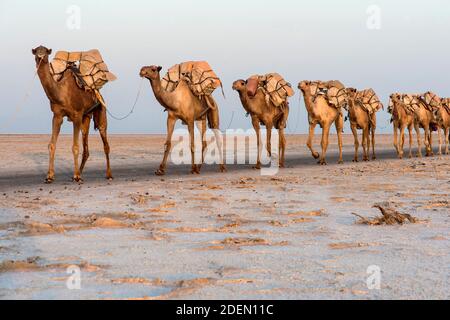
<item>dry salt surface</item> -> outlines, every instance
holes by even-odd
[[[272,177],[263,177],[249,165],[229,166],[226,174],[219,173],[216,166],[205,166],[201,175],[190,176],[187,166],[170,166],[167,176],[161,178],[154,175],[162,156],[164,136],[110,136],[114,182],[105,181],[103,150],[98,136],[91,136],[91,157],[81,185],[70,182],[72,167],[71,136],[62,136],[57,144],[56,181],[52,186],[43,184],[47,167],[47,136],[0,136],[1,157],[0,162],[0,299],[367,299],[449,299],[450,232],[450,156],[397,160],[392,147],[392,137],[379,135],[378,140],[378,161],[353,163],[353,137],[345,136],[345,165],[337,165],[336,140],[332,138],[327,167],[318,166],[306,148],[304,136],[288,136],[287,169]],[[370,218],[380,214],[372,205],[386,202],[400,212],[410,214],[420,219],[421,223],[392,226],[368,226],[358,224],[353,212]],[[69,290],[67,268],[74,265],[81,269],[81,290]],[[380,290],[368,289],[367,282],[369,266],[377,266],[381,271]]]

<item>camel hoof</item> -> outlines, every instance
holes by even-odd
[[[320,160],[318,163],[319,165],[326,166],[327,164],[325,160]]]
[[[339,160],[338,163],[339,164],[344,164],[344,161],[343,160]]]
[[[261,170],[261,166],[262,165],[258,164],[252,167],[252,168],[256,170]]]
[[[377,158],[378,157],[374,156],[373,155],[372,160],[377,160]]]
[[[220,165],[219,169],[221,173],[226,173],[227,171],[226,166],[222,164],[223,165]]]
[[[279,168],[284,169],[285,168],[285,164],[284,163],[280,163],[279,166]]]
[[[155,172],[155,175],[160,176],[164,176],[165,174],[165,170],[159,169]]]
[[[313,152],[313,156],[315,159],[319,159],[320,158],[320,154],[316,152],[314,154]]]
[[[111,176],[108,176],[105,178],[109,181],[113,181],[115,179]]]
[[[54,178],[48,177],[45,179],[45,184],[52,184],[54,182]]]
[[[200,167],[196,165],[194,166],[193,166],[191,170],[191,174],[200,174],[200,169],[201,165]]]
[[[79,176],[75,176],[72,178],[72,182],[81,183],[83,182],[83,179]]]
[[[354,164],[355,163],[358,163],[360,161],[357,159],[353,159]]]

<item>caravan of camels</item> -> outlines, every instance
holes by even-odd
[[[79,182],[89,156],[88,139],[91,119],[102,138],[106,160],[106,179],[112,179],[109,157],[110,151],[107,135],[107,108],[99,89],[116,77],[110,73],[98,50],[83,52],[57,52],[53,61],[49,61],[52,50],[42,46],[32,50],[36,63],[37,72],[44,90],[49,100],[53,116],[52,136],[49,145],[49,165],[46,183],[52,183],[55,177],[54,166],[56,144],[64,116],[73,124],[73,137],[74,181]],[[219,129],[219,107],[211,94],[223,84],[208,63],[191,61],[178,64],[168,70],[165,76],[161,77],[162,66],[143,67],[138,75],[149,81],[156,99],[167,112],[167,137],[163,160],[156,174],[164,176],[172,144],[172,137],[177,119],[188,126],[192,164],[191,173],[199,175],[201,167],[194,162],[194,132],[196,123],[202,137],[203,160],[207,144],[205,136],[208,126],[215,133],[218,150],[222,150],[222,140]],[[362,130],[363,161],[375,160],[375,135],[377,124],[377,112],[385,108],[373,89],[359,90],[347,87],[338,81],[301,81],[298,86],[303,96],[309,119],[309,134],[307,145],[313,156],[322,165],[326,165],[326,155],[329,143],[330,128],[334,124],[338,135],[339,163],[343,163],[343,148],[342,135],[346,111],[354,138],[355,153],[353,161],[358,162],[359,147],[358,130]],[[409,133],[409,157],[412,157],[412,129],[416,133],[418,148],[417,156],[422,157],[422,140],[420,128],[424,131],[424,144],[427,156],[433,156],[432,142],[433,132],[437,131],[439,136],[439,154],[449,154],[450,98],[441,98],[430,91],[423,94],[405,94],[395,93],[390,96],[388,110],[394,130],[394,146],[400,159],[404,156],[405,128]],[[292,86],[276,73],[269,73],[235,81],[232,87],[238,94],[245,112],[250,116],[252,124],[257,134],[258,152],[256,170],[261,168],[261,147],[260,126],[265,126],[267,130],[267,153],[271,153],[272,129],[279,131],[279,166],[284,168],[286,143],[285,132],[289,114],[289,98],[295,94]],[[317,125],[322,128],[321,154],[313,149],[314,132]],[[81,131],[83,149],[81,165],[79,163],[79,137]],[[226,171],[222,151],[220,155],[220,172]]]

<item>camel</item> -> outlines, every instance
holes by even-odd
[[[261,90],[258,90],[252,99],[248,94],[245,80],[238,80],[233,83],[232,89],[238,92],[242,104],[247,113],[251,116],[253,126],[257,136],[257,144],[258,150],[257,161],[255,169],[261,169],[261,146],[260,125],[264,125],[267,130],[267,142],[266,146],[269,156],[272,156],[271,141],[273,128],[277,129],[279,133],[279,168],[285,168],[285,158],[286,140],[284,131],[286,127],[289,114],[289,108],[288,104],[277,107],[270,101],[267,103],[265,95]]]
[[[421,141],[420,128],[424,129],[424,143],[426,150],[426,156],[429,157],[434,155],[432,148],[432,137],[433,127],[436,126],[434,117],[433,110],[435,106],[431,104],[428,104],[422,96],[418,95],[412,95],[416,106],[415,111],[415,130],[417,134],[418,150],[418,157],[422,157],[422,148]],[[426,92],[425,96],[431,94],[430,92]]]
[[[193,94],[185,80],[181,80],[176,89],[172,92],[164,90],[161,84],[160,72],[163,68],[159,66],[150,66],[141,68],[140,76],[149,80],[152,89],[156,99],[168,112],[167,125],[167,139],[166,139],[164,156],[159,168],[154,174],[161,176],[165,175],[166,171],[168,158],[172,145],[172,137],[175,125],[178,120],[182,120],[188,127],[190,138],[191,164],[191,174],[200,174],[201,165],[197,165],[195,159],[195,138],[194,131],[196,122],[202,137],[202,165],[204,162],[205,152],[207,147],[206,136],[207,124],[206,119],[215,135],[217,146],[219,151],[220,163],[219,167],[221,172],[225,172],[226,170],[223,160],[222,138],[219,131],[219,121],[218,108],[212,97],[205,97],[201,99]]]
[[[344,124],[344,119],[341,111],[329,104],[329,103],[322,94],[314,98],[310,91],[311,81],[304,81],[299,83],[298,88],[302,91],[306,107],[309,117],[309,135],[307,145],[315,159],[319,159],[319,165],[326,165],[326,154],[329,143],[329,134],[331,125],[334,123],[337,131],[339,150],[339,158],[338,163],[343,164],[343,154],[342,147],[343,149],[342,135]],[[314,131],[318,123],[322,129],[322,140],[321,142],[322,152],[321,156],[318,152],[314,151],[312,143],[314,136]]]
[[[73,72],[69,69],[65,71],[62,79],[58,82],[55,82],[50,72],[49,57],[53,50],[40,46],[32,50],[32,53],[35,57],[37,72],[44,90],[50,102],[50,106],[53,113],[52,136],[48,147],[49,151],[49,168],[45,183],[53,183],[55,178],[54,165],[56,146],[64,116],[73,124],[73,143],[72,150],[74,162],[74,169],[73,182],[82,182],[82,173],[89,156],[88,140],[91,118],[94,118],[95,129],[98,129],[103,142],[106,159],[106,178],[110,180],[113,179],[110,166],[110,158],[109,160],[110,149],[107,137],[107,123],[106,108],[99,104],[93,91],[86,91],[78,87]],[[81,166],[78,165],[79,151],[79,140],[80,130],[83,138],[83,153]]]
[[[441,129],[444,134],[444,141],[445,145],[444,154],[447,155],[449,154],[449,145],[450,123],[450,98],[443,98],[441,104],[441,106],[435,110],[435,116],[438,126],[439,144],[439,148],[438,155],[442,155],[442,147],[443,143]]]
[[[363,155],[363,161],[369,161],[370,147],[372,143],[372,160],[376,160],[375,147],[376,116],[375,112],[371,115],[365,110],[361,104],[355,101],[355,97],[357,90],[353,88],[347,88],[346,90],[348,97],[348,118],[350,122],[352,132],[354,136],[355,153],[353,162],[358,162],[359,143],[357,130],[360,129],[363,131],[362,137]]]
[[[415,126],[415,118],[414,113],[408,111],[408,110],[402,99],[400,94],[392,94],[390,97],[390,110],[389,110],[392,114],[392,119],[394,130],[394,146],[397,152],[399,159],[403,158],[404,151],[405,135],[405,130],[407,127],[409,134],[409,158],[413,158],[412,152],[412,148],[413,140],[412,131]],[[398,132],[400,132],[400,141],[398,141]]]

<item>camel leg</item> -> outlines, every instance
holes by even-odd
[[[433,131],[428,125],[425,129],[425,135],[426,139],[425,143],[427,144],[427,157],[430,157],[434,156],[433,147]]]
[[[445,133],[445,154],[448,155],[449,153],[449,134],[450,128],[448,127],[446,127],[444,131]]]
[[[195,161],[195,136],[194,123],[192,122],[190,123],[188,123],[188,128],[190,139],[191,160],[191,174],[200,174],[199,168],[198,167]]]
[[[45,182],[49,184],[53,182],[55,173],[54,172],[54,165],[56,146],[57,141],[60,131],[61,126],[63,122],[63,117],[59,115],[55,115],[53,116],[52,127],[52,136],[50,142],[48,146],[49,154],[49,165],[47,177],[45,181]]]
[[[402,125],[400,128],[400,139],[398,153],[399,159],[403,159],[404,151],[405,133],[405,127]]]
[[[81,121],[77,119],[73,121],[73,143],[72,150],[74,162],[74,174],[72,180],[75,182],[81,182],[82,180],[80,172],[80,168],[78,163],[79,159],[79,140],[81,128]]]
[[[262,148],[260,130],[260,123],[258,118],[254,117],[252,119],[252,124],[256,133],[257,139],[257,162],[255,166],[254,165],[254,169],[261,169],[261,156]]]
[[[400,155],[399,152],[398,135],[398,131],[399,129],[398,124],[395,120],[393,125],[394,133],[393,131],[394,137],[394,142],[393,140],[394,147],[398,155]]]
[[[165,149],[164,156],[159,168],[155,173],[156,175],[161,176],[165,175],[167,164],[169,154],[171,150],[172,144],[172,138],[175,126],[177,120],[176,118],[169,115],[167,121],[167,135],[165,145]]]
[[[216,142],[217,147],[219,151],[219,155],[220,163],[219,169],[222,173],[227,171],[224,161],[223,148],[223,138],[221,132],[220,133],[219,129],[213,129],[214,134]]]
[[[418,148],[417,157],[422,158],[422,150],[421,139],[420,128],[418,124],[416,122],[415,127],[415,129],[417,137]]]
[[[105,156],[106,160],[106,179],[111,180],[113,179],[110,163],[110,148],[107,135],[107,113],[106,108],[102,107],[98,116],[98,127],[99,133],[101,137],[104,149]]]
[[[313,123],[314,124],[310,124],[309,129],[309,133],[307,142],[307,146],[310,150],[312,154],[312,156],[316,159],[318,159],[320,156],[318,152],[314,151],[313,146],[313,142],[315,130],[317,124]]]
[[[412,158],[413,156],[412,152],[413,138],[412,130],[413,130],[412,126],[411,124],[408,128],[409,136],[409,158]]]
[[[206,132],[207,128],[206,127],[206,119],[205,121],[197,122],[197,125],[198,129],[200,132],[202,140],[202,161],[201,165],[198,166],[200,171],[202,166],[205,162],[205,157],[207,149]]]
[[[281,168],[285,168],[285,155],[286,141],[284,129],[281,129],[280,127],[279,132],[279,159],[280,157],[279,166]]]
[[[271,139],[272,135],[272,125],[266,125],[267,133],[267,137],[266,146],[269,157],[272,157]]]
[[[354,143],[355,151],[354,158],[353,162],[358,162],[359,150],[359,144],[357,128],[356,124],[351,124],[351,128],[354,138]]]
[[[88,140],[89,136],[90,122],[91,120],[89,116],[84,116],[81,128],[83,144],[83,149],[82,162],[80,168],[80,174],[83,174],[84,169],[87,161],[89,157],[89,149]]]
[[[344,126],[344,118],[342,114],[343,113],[341,113],[335,123],[336,130],[337,130],[338,141],[339,153],[339,158],[338,162],[339,164],[343,164],[344,163],[343,158],[343,141],[342,134]],[[328,145],[328,136],[327,138],[327,147]]]
[[[376,127],[372,126],[371,128],[372,150],[372,160],[376,160],[377,159],[376,154],[376,150],[375,152],[376,147],[375,142],[376,144],[376,136],[375,138],[376,132]]]
[[[443,145],[442,136],[441,129],[442,128],[438,127],[438,134],[439,146],[438,155],[441,156],[442,154],[442,143]]]
[[[329,140],[330,124],[329,125],[328,123],[323,126],[322,135],[321,145],[322,149],[322,153],[320,159],[318,163],[321,165],[326,165],[326,152],[329,144]]]
[[[363,129],[363,135],[362,139],[363,149],[363,161],[369,161],[368,152],[369,154],[369,148],[368,144],[369,138],[369,128],[367,127]]]

